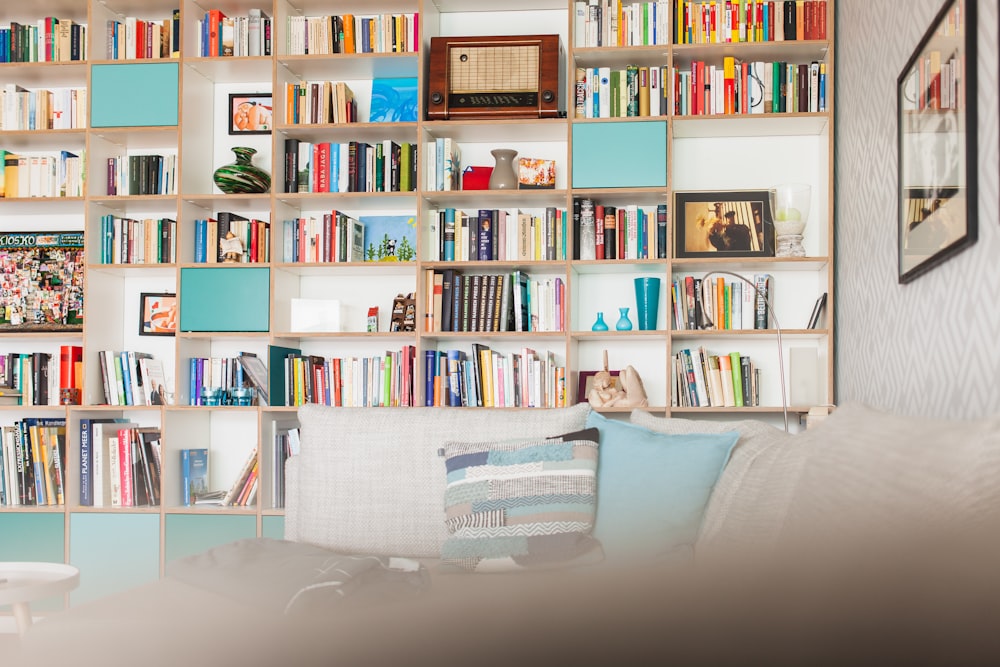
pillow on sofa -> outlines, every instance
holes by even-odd
[[[588,429],[550,438],[526,438],[468,443],[448,442],[441,451],[446,463],[445,522],[451,535],[443,544],[441,557],[444,562],[477,572],[510,570],[559,564],[594,555],[599,544],[589,536],[594,523],[598,436],[597,429]]]
[[[666,435],[620,420],[609,419],[593,411],[587,418],[587,426],[597,428],[600,433],[597,510],[593,535],[601,542],[607,561],[612,562],[630,560],[648,561],[668,556],[680,548],[693,546],[711,492],[740,434],[734,431],[714,434],[688,434]]]
[[[632,423],[656,432],[674,435],[696,433],[720,433],[736,430],[740,437],[712,493],[704,515],[698,541],[699,548],[744,549],[748,543],[767,542],[779,533],[803,466],[806,450],[798,446],[793,436],[763,421],[752,419],[729,421],[659,417],[642,410],[633,410],[629,418]]]

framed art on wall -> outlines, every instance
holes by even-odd
[[[228,133],[232,135],[255,134],[270,134],[273,126],[273,109],[271,93],[234,93],[229,95],[229,126]]]
[[[140,312],[139,335],[166,336],[175,335],[177,328],[177,299],[176,294],[168,293],[141,293],[140,298]]]
[[[773,257],[775,253],[771,192],[767,190],[741,190],[737,191],[675,191],[675,258],[708,257]]]
[[[898,147],[898,277],[900,283],[908,283],[977,240],[977,203],[976,20],[976,0],[946,0],[897,79]]]

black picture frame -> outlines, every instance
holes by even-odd
[[[140,293],[139,316],[139,335],[146,336],[172,336],[176,334],[179,315],[179,305],[175,293],[144,293]]]
[[[272,93],[230,93],[229,97],[228,112],[228,134],[233,135],[269,135],[273,131],[274,119]]]
[[[900,284],[908,283],[974,243],[978,235],[977,198],[976,0],[946,0],[925,33],[897,79],[898,155],[898,279]]]
[[[773,193],[769,190],[730,190],[726,191],[678,191],[674,193],[674,250],[676,258],[747,257],[773,257],[775,253],[775,244],[772,201]],[[739,233],[729,233],[730,228]]]

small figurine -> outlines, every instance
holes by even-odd
[[[594,382],[587,398],[592,407],[597,408],[622,407],[648,407],[648,399],[641,378],[636,370],[630,364],[618,373],[618,386],[615,386],[608,368],[608,357],[605,349],[604,354],[604,368],[594,376]]]
[[[224,239],[220,239],[220,248],[223,255],[223,263],[239,263],[243,253],[243,246],[241,241],[232,231],[228,231]]]

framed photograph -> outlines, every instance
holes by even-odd
[[[172,336],[176,334],[178,317],[178,307],[176,294],[170,293],[141,293],[140,298],[140,313],[139,334],[154,336]]]
[[[256,134],[271,134],[273,126],[273,109],[271,93],[231,93],[229,97],[229,127],[228,134],[233,135]]]
[[[900,283],[907,283],[975,242],[977,238],[976,0],[947,0],[937,14],[897,79],[898,145],[898,278]]]
[[[583,403],[588,401],[588,396],[594,384],[594,378],[599,371],[579,371],[578,391],[577,395],[578,403]],[[612,384],[610,388],[619,389],[619,370],[610,370]]]
[[[767,190],[739,190],[735,191],[675,191],[674,212],[675,258],[722,257],[773,257],[775,253],[774,231],[771,198],[771,192]]]

